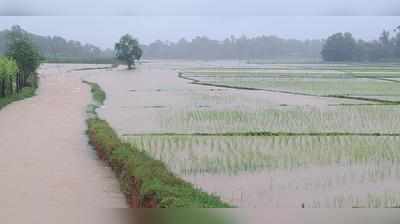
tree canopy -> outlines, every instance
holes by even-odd
[[[321,53],[323,60],[328,61],[369,61],[376,62],[374,61],[396,60],[400,59],[400,29],[394,29],[395,34],[393,37],[389,31],[383,31],[380,36],[377,40],[369,41],[360,40],[356,41],[353,37],[351,33],[337,33],[330,36],[327,40],[322,49]]]
[[[156,41],[143,47],[144,57],[152,59],[160,58],[169,59],[200,59],[207,60],[230,59],[239,59],[243,60],[256,59],[319,59],[321,50],[323,44],[323,40],[306,40],[302,41],[293,39],[284,39],[273,36],[260,36],[251,38],[244,36],[238,37],[232,36],[221,41],[210,39],[204,36],[200,36],[190,40],[182,39],[176,42],[160,41]]]
[[[8,36],[8,42],[6,55],[16,61],[19,71],[19,75],[17,78],[17,90],[23,87],[28,85],[35,86],[37,77],[35,73],[37,69],[40,65],[42,59],[37,49],[32,42],[27,33],[18,26],[14,26]]]
[[[5,97],[7,93],[8,94],[10,95],[12,94],[14,89],[13,87],[13,83],[15,80],[17,75],[18,69],[16,62],[12,59],[11,59],[4,57],[0,57],[0,97]]]
[[[24,35],[28,37],[37,48],[40,54],[48,60],[51,61],[70,61],[68,60],[77,61],[94,61],[104,59],[111,59],[113,56],[113,51],[109,49],[103,50],[98,47],[91,44],[84,44],[78,41],[72,40],[67,40],[61,37],[57,36],[42,36],[30,33],[20,28],[19,29],[24,32]],[[6,30],[0,31],[0,54],[4,54],[7,50],[8,40],[7,40],[10,33],[13,32],[13,28],[10,30]]]
[[[329,37],[326,42],[323,48],[321,53],[324,60],[329,61],[349,61],[353,60],[353,56],[356,48],[356,42],[351,33],[338,33]]]
[[[135,60],[140,60],[140,57],[141,59],[143,53],[138,41],[128,34],[122,36],[119,42],[115,44],[115,51],[117,59],[124,62],[128,65],[128,69],[132,69],[132,66],[136,65],[135,64]]]
[[[14,59],[18,65],[19,69],[25,74],[27,75],[34,72],[39,67],[41,58],[38,50],[33,44],[24,30],[20,29],[18,26],[14,26],[9,34],[8,39],[9,43],[8,44],[8,48],[6,54],[9,57]]]

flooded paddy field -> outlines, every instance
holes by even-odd
[[[110,69],[75,71],[86,80],[98,83],[107,93],[106,105],[98,110],[99,115],[110,123],[124,140],[140,148],[156,159],[162,160],[175,173],[202,189],[220,196],[226,201],[240,207],[296,208],[307,207],[329,208],[374,207],[400,207],[400,154],[397,149],[400,142],[399,91],[400,68],[394,65],[264,64],[248,64],[240,62],[148,61],[143,63],[134,71],[128,71],[122,66]]]

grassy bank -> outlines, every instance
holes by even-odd
[[[61,64],[59,63],[66,64],[113,64],[117,61],[115,59],[111,58],[80,58],[74,57],[76,58],[66,57],[58,57],[56,58],[46,58],[45,63],[54,63]]]
[[[19,93],[11,95],[12,96],[3,97],[5,98],[0,97],[0,109],[13,102],[21,100],[34,96],[36,88],[30,87],[24,87]]]
[[[127,197],[131,207],[153,207],[172,208],[176,207],[193,208],[214,208],[231,207],[223,202],[217,197],[208,194],[196,188],[191,184],[172,174],[161,161],[155,160],[139,149],[129,144],[122,142],[119,137],[106,121],[98,118],[96,114],[96,108],[104,103],[106,95],[96,83],[85,82],[91,86],[94,100],[97,104],[90,106],[88,111],[91,115],[87,121],[90,144],[94,146],[100,158],[107,162],[117,174],[123,192]]]

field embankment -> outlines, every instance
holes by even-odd
[[[93,97],[97,104],[89,106],[88,112],[92,116],[87,120],[89,141],[95,148],[99,157],[108,163],[116,173],[120,181],[122,190],[127,197],[131,207],[136,208],[150,208],[161,207],[166,208],[175,207],[194,208],[231,207],[223,202],[217,197],[213,196],[194,188],[192,184],[188,183],[172,174],[161,161],[153,159],[144,152],[133,145],[127,143],[123,143],[115,132],[105,120],[98,118],[95,111],[98,106],[102,105],[105,99],[106,95],[96,83],[85,82],[91,86]]]

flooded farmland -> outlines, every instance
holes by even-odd
[[[372,78],[357,78],[354,71],[349,78],[347,71],[362,70],[363,68],[341,65],[252,65],[241,62],[147,61],[138,66],[137,70],[129,71],[121,66],[117,68],[71,72],[83,75],[83,79],[97,83],[107,92],[107,99],[104,106],[98,110],[100,116],[108,121],[123,139],[145,151],[151,156],[164,162],[173,172],[204,190],[222,197],[223,200],[236,206],[248,208],[302,208],[398,207],[400,203],[400,153],[396,151],[399,144],[400,112],[394,95],[397,85],[392,82],[377,81]],[[326,89],[316,91],[311,83],[316,80],[326,85]],[[279,88],[269,89],[275,83],[280,83]],[[386,75],[395,76],[400,74],[393,71]],[[363,74],[373,68],[366,68],[359,74]],[[184,77],[194,78],[197,82]],[[250,86],[257,89],[245,89]],[[331,92],[336,96],[328,96]],[[300,79],[300,85],[295,84]]]

